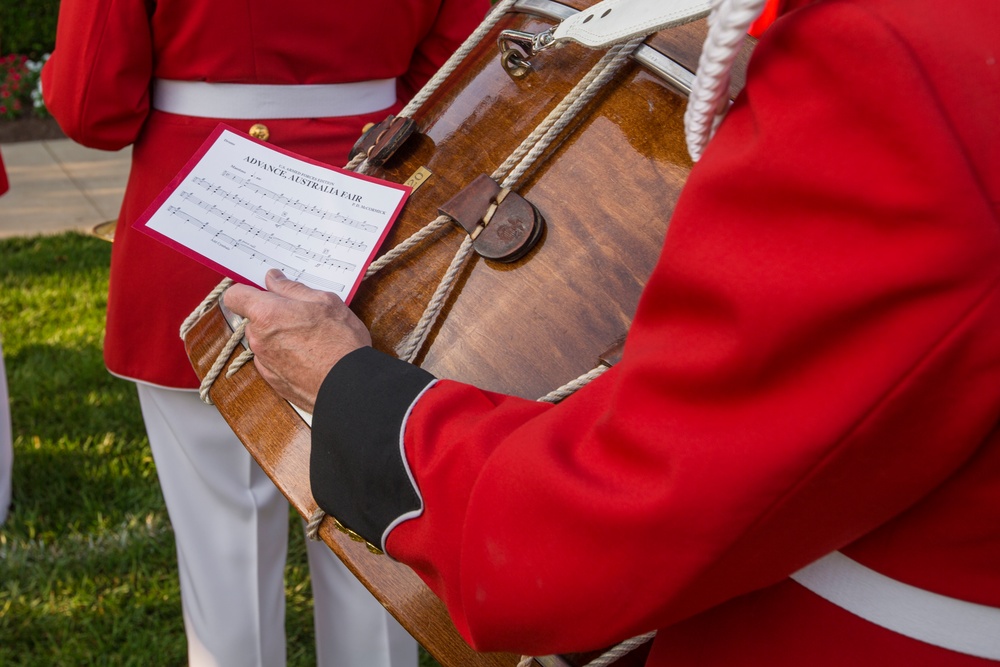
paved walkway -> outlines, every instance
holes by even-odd
[[[97,225],[117,218],[128,175],[131,153],[130,147],[116,153],[85,148],[68,139],[5,143],[0,148],[10,184],[10,190],[0,198],[0,238],[15,236],[58,233],[70,230],[89,232]]]

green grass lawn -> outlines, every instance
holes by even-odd
[[[101,351],[111,244],[83,234],[0,240],[0,330],[10,390],[15,453],[12,512],[0,533],[0,665],[64,666],[89,665],[184,665],[186,657],[172,531],[158,484],[133,385],[106,373]],[[295,516],[286,577],[289,666],[314,664],[312,618],[304,542]],[[422,653],[421,664],[427,667],[438,664]]]

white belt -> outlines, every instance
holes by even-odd
[[[386,109],[396,103],[396,79],[389,79],[333,84],[297,85],[278,85],[219,83],[154,79],[152,93],[152,107],[158,110],[187,116],[228,119],[273,119],[320,118],[357,115]]]
[[[1000,662],[1000,609],[944,596],[897,581],[876,572],[838,552],[833,552],[792,575],[791,578],[809,590],[837,606],[874,624],[919,641],[957,652]]]

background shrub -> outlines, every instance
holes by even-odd
[[[0,4],[0,56],[11,54],[24,55],[36,60],[46,53],[50,53],[54,49],[59,0],[3,0]]]

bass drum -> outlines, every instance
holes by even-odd
[[[473,254],[455,268],[453,286],[422,343],[414,348],[413,361],[437,376],[528,398],[539,398],[599,366],[612,364],[627,332],[641,292],[659,256],[672,210],[692,164],[684,145],[683,116],[687,95],[706,29],[703,20],[653,35],[637,50],[511,189],[535,208],[544,221],[534,246],[515,262],[500,262]],[[480,175],[493,173],[605,54],[570,43],[533,55],[531,70],[519,78],[506,72],[497,43],[502,29],[538,34],[593,2],[528,0],[516,4],[463,60],[440,88],[412,115],[418,129],[381,165],[366,172],[389,181],[419,183],[382,249],[385,253],[438,217],[439,211]],[[242,441],[303,517],[310,517],[317,507],[309,488],[309,429],[305,422],[263,382],[251,363],[229,377],[219,376],[208,393]],[[468,233],[458,225],[449,223],[437,229],[363,282],[350,305],[372,331],[374,347],[399,356],[411,345],[422,316]],[[321,524],[320,535],[376,596],[442,665],[517,665],[517,655],[476,653],[458,636],[441,603],[408,568],[369,551],[331,527],[329,519]],[[232,331],[218,306],[204,314],[184,337],[198,376],[207,375]],[[547,666],[584,664],[589,656],[551,656],[535,660]],[[743,63],[734,68],[733,92],[742,86]],[[642,664],[642,649],[615,664]]]

